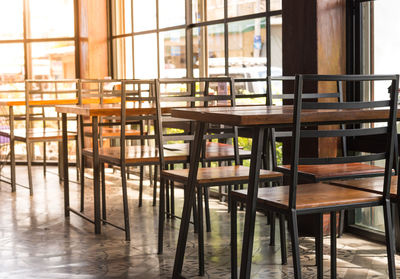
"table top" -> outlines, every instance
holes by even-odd
[[[239,107],[199,108],[178,108],[171,111],[173,117],[189,119],[203,122],[228,125],[239,126],[268,125],[280,125],[291,124],[293,121],[293,106],[249,106]],[[303,110],[301,119],[303,123],[314,122],[328,123],[336,121],[348,121],[369,120],[378,120],[387,118],[389,113],[389,107],[385,108],[365,109],[323,109],[325,110],[311,109]],[[400,112],[397,114],[400,116]]]
[[[34,99],[29,101],[30,105],[38,106],[45,105],[75,105],[79,102],[77,98],[72,98],[74,99]],[[24,99],[0,99],[0,106],[22,106],[26,105],[26,100]],[[85,104],[94,104],[99,103],[99,99],[98,98],[95,98],[91,99],[84,99],[81,101]],[[105,103],[116,103],[120,102],[120,98],[116,97],[114,98],[106,98],[102,101]]]

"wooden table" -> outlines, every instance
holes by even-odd
[[[175,117],[189,119],[197,121],[195,132],[195,136],[194,147],[191,154],[189,174],[178,240],[173,272],[173,278],[182,278],[182,269],[186,244],[191,211],[194,200],[194,191],[202,145],[201,141],[205,132],[205,123],[223,124],[237,126],[245,126],[252,129],[252,142],[250,170],[247,196],[243,244],[240,273],[240,278],[250,278],[254,231],[256,211],[256,203],[258,192],[258,180],[261,163],[261,158],[264,134],[265,129],[271,127],[291,127],[293,120],[293,106],[255,106],[250,107],[199,108],[179,109],[172,110],[172,116]],[[385,109],[347,109],[339,110],[335,109],[329,110],[303,110],[301,117],[302,123],[313,122],[318,122],[322,124],[332,124],[336,121],[353,121],[362,122],[362,120],[374,120],[378,121],[388,117],[389,113],[389,108]]]
[[[56,111],[62,114],[62,134],[63,138],[62,142],[63,146],[63,154],[64,182],[64,207],[65,217],[70,217],[70,211],[93,223],[95,227],[95,234],[101,234],[101,221],[100,212],[101,208],[100,201],[100,173],[99,150],[99,145],[98,141],[99,135],[98,131],[99,125],[99,117],[104,116],[121,116],[121,104],[85,104],[83,105],[70,105],[56,106]],[[67,114],[75,114],[82,119],[82,117],[91,117],[92,131],[92,140],[93,144],[92,148],[93,156],[93,172],[94,210],[94,220],[92,220],[85,215],[70,207],[69,200],[69,185],[68,166],[67,145]],[[153,113],[157,113],[155,108],[128,108],[126,110],[126,114],[130,116]]]

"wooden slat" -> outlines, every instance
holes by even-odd
[[[314,183],[312,184],[302,184],[297,186],[297,197],[296,201],[297,209],[304,209],[326,207],[331,207],[350,204],[373,202],[377,202],[382,199],[382,195],[374,193],[348,188],[322,183]],[[289,186],[277,186],[279,187],[260,188],[258,192],[258,198],[257,202],[259,205],[272,206],[284,209],[288,209],[289,203]],[[231,192],[232,197],[245,201],[247,196],[247,190],[236,190]]]
[[[226,183],[237,181],[248,181],[248,179],[250,168],[245,166],[223,166],[225,167],[205,168],[198,168],[198,174],[197,179],[198,183],[203,184],[221,183],[228,182]],[[179,170],[166,170],[161,173],[168,179],[172,179],[176,181],[184,182],[188,179],[189,169],[181,169]],[[260,179],[262,180],[274,178],[278,178],[282,177],[282,173],[265,170],[260,170]]]

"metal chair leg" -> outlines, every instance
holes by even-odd
[[[203,218],[203,204],[202,191],[202,187],[198,185],[197,187],[198,213],[198,220],[197,224],[198,232],[198,247],[199,267],[199,274],[200,276],[204,276],[204,239]]]
[[[43,142],[43,174],[45,178],[46,176],[47,167],[46,148],[46,142]],[[60,155],[59,158],[61,157]]]
[[[107,219],[106,202],[106,191],[105,174],[105,164],[103,163],[101,163],[101,181],[102,199],[102,219],[105,220]],[[103,222],[103,224],[106,224],[106,222]]]
[[[237,263],[237,203],[231,199],[231,209],[230,213],[231,219],[231,275],[232,279],[237,279],[238,275],[237,268],[238,261]]]
[[[297,279],[301,279],[301,269],[300,262],[299,243],[298,228],[297,219],[297,215],[295,209],[290,212],[289,218],[291,237],[292,253],[294,269],[294,277]]]
[[[32,165],[31,148],[31,144],[30,142],[26,142],[27,160],[28,176],[29,186],[30,194],[32,197],[33,193],[33,189],[32,176]]]
[[[125,229],[125,233],[126,241],[130,241],[130,229],[129,210],[128,202],[127,189],[127,185],[126,168],[125,164],[122,164],[121,169],[122,188],[123,198],[124,218]]]
[[[330,220],[331,248],[331,278],[336,278],[337,273],[336,266],[337,266],[336,261],[336,212],[330,212]],[[320,277],[323,278],[323,277],[324,276]]]
[[[206,187],[204,187],[204,196],[205,208],[206,230],[207,232],[211,232],[211,222],[210,217],[209,200],[209,189]]]
[[[392,220],[391,217],[391,207],[390,202],[389,200],[385,200],[383,205],[384,209],[385,234],[386,242],[387,253],[388,263],[389,278],[392,279],[396,278],[395,259],[394,260],[395,248],[394,233]]]
[[[144,172],[143,174],[144,170],[144,167],[142,166],[140,166],[140,173],[139,190],[139,205],[137,206],[141,207],[142,206],[143,192],[143,182],[144,176],[143,178]]]
[[[270,246],[275,246],[275,233],[276,229],[275,225],[276,221],[276,216],[275,212],[271,212],[270,217]]]
[[[342,209],[339,213],[339,230],[337,234],[339,235],[336,237],[340,238],[343,234],[345,217],[345,211],[343,210]]]
[[[174,218],[175,216],[175,205],[174,188],[174,181],[172,181],[170,182],[171,198],[170,206],[171,214],[171,218]],[[174,166],[172,163],[170,166],[171,171],[172,170],[174,170]]]
[[[85,201],[84,202],[85,186],[85,159],[82,153],[81,155],[81,159],[80,176],[81,180],[80,181],[81,194],[80,199],[80,211],[82,212],[84,211],[84,207]]]
[[[163,252],[163,234],[164,230],[165,212],[165,181],[162,177],[160,180],[160,186],[159,205],[159,218],[158,237],[158,254],[162,254]]]
[[[156,164],[154,167],[154,174],[153,191],[153,204],[151,205],[156,206],[157,194],[157,188],[158,172],[158,167]]]
[[[316,215],[317,220],[317,224],[316,229],[317,230],[315,238],[315,250],[316,258],[317,274],[317,278],[323,278],[323,215],[324,214],[320,213]]]
[[[288,264],[287,263],[287,255],[286,238],[286,234],[285,221],[285,217],[283,214],[279,214],[280,238],[281,255],[282,265]]]

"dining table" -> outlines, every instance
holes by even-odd
[[[193,206],[196,180],[202,146],[201,142],[206,130],[206,124],[209,123],[229,125],[249,128],[252,132],[252,141],[250,167],[246,205],[245,219],[242,254],[240,269],[240,278],[250,278],[256,211],[256,204],[258,192],[258,185],[264,139],[264,135],[265,129],[281,127],[293,127],[293,106],[238,106],[236,107],[200,108],[186,108],[174,109],[171,111],[172,117],[189,119],[196,121],[195,137],[190,154],[190,161],[188,182],[185,192],[185,196],[173,270],[172,278],[183,278],[182,270],[192,206]],[[370,120],[378,121],[387,118],[389,114],[389,107],[386,108],[352,109],[326,109],[322,110],[314,109],[304,109],[301,114],[301,123],[335,124],[339,121],[360,122]]]

